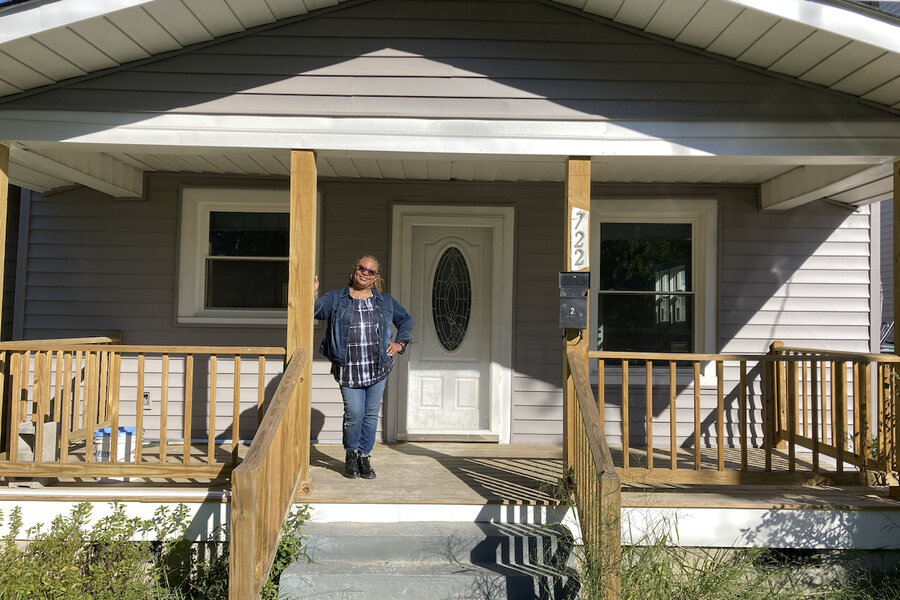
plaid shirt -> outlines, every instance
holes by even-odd
[[[377,365],[380,345],[377,336],[377,319],[374,312],[374,304],[371,297],[364,299],[354,299],[354,312],[348,335],[347,364],[343,365],[333,364],[332,373],[339,385],[351,388],[362,388],[367,387],[384,379],[390,372],[393,365],[393,359],[386,363],[378,370]]]

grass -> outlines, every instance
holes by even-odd
[[[840,553],[780,551],[763,548],[688,548],[671,543],[664,534],[622,548],[621,590],[618,595],[608,593],[610,582],[610,565],[605,565],[601,553],[594,548],[579,548],[581,596],[584,600],[605,600],[612,598],[629,600],[900,600],[900,569],[885,574],[866,570]]]

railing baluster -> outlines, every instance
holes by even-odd
[[[772,469],[772,451],[776,433],[777,423],[777,384],[775,380],[777,375],[777,363],[770,361],[763,362],[763,397],[764,434],[763,438],[764,452],[764,470],[769,473]]]
[[[109,386],[107,391],[108,403],[108,419],[110,423],[111,435],[111,444],[110,448],[111,462],[115,462],[120,458],[127,461],[127,457],[117,457],[117,438],[119,434],[118,428],[119,420],[119,396],[121,361],[121,354],[109,351],[107,360],[109,364]]]
[[[17,352],[13,352],[10,358],[10,416],[7,445],[9,452],[10,461],[18,461],[18,443],[20,411],[20,405],[18,388],[21,369],[21,355]]]
[[[144,437],[143,430],[143,414],[144,412],[143,399],[145,383],[145,357],[144,353],[139,353],[137,357],[137,379],[136,402],[136,424],[135,459],[135,463],[141,463],[143,458],[142,453],[143,441]]]
[[[605,361],[601,359],[602,360],[598,360],[598,386],[597,401],[599,420],[601,431],[605,431]]]
[[[97,401],[95,393],[95,389],[98,375],[95,371],[96,361],[96,353],[92,352],[86,352],[85,357],[85,386],[84,401],[85,409],[84,416],[85,444],[86,462],[90,463],[94,461],[94,433],[98,424],[97,421]]]
[[[622,360],[622,427],[623,469],[630,469],[629,408],[629,380],[628,376],[629,370],[629,365],[628,360]]]
[[[870,364],[859,360],[857,378],[859,383],[857,387],[859,392],[858,407],[858,416],[860,444],[857,451],[859,455],[859,467],[863,472],[867,472],[871,446],[869,420],[869,409],[868,400],[871,396]],[[857,420],[856,415],[854,420]]]
[[[29,409],[28,401],[29,393],[29,382],[31,371],[31,352],[27,351],[22,355],[21,376],[18,383],[20,387],[17,391],[17,397],[20,404],[20,422],[24,422],[30,419],[33,421],[33,417],[32,413]]]
[[[61,402],[62,382],[63,360],[63,351],[59,350],[56,354],[56,368],[54,381],[55,385],[55,398],[56,400],[53,405],[53,414],[52,419],[57,422],[61,420]]]
[[[74,355],[75,362],[73,374],[75,379],[73,386],[73,422],[72,431],[80,431],[88,427],[86,420],[86,403],[83,398],[82,389],[83,382],[82,367],[82,352],[76,351]]]
[[[61,405],[60,428],[60,441],[59,458],[60,462],[64,463],[68,462],[69,448],[69,436],[72,426],[70,422],[72,417],[71,413],[73,409],[71,399],[72,388],[71,384],[72,374],[72,362],[73,354],[65,351],[63,367],[59,375],[63,380],[63,387],[59,402]]]
[[[696,359],[693,363],[693,383],[694,405],[694,469],[699,471],[701,468],[701,449],[700,445],[701,439],[700,398],[701,396],[700,383],[700,363]]]
[[[670,359],[669,364],[669,402],[670,424],[670,470],[677,470],[677,397],[676,374],[676,361]]]
[[[193,414],[194,363],[194,355],[190,352],[185,359],[185,402],[183,420],[183,437],[182,462],[185,465],[189,465],[191,458],[192,420]]]
[[[257,408],[257,427],[260,424],[264,415],[265,383],[265,356],[259,355],[258,359]]]
[[[161,464],[167,463],[167,423],[168,401],[168,383],[169,361],[169,354],[165,352],[162,356],[161,375],[160,423],[159,460]],[[190,440],[190,432],[188,431],[184,435]]]
[[[747,364],[745,360],[741,360],[739,363],[740,376],[739,374],[739,416],[740,438],[741,466],[742,471],[748,471],[748,418],[747,395]]]
[[[820,383],[821,389],[822,425],[821,440],[823,444],[828,444],[829,424],[829,406],[834,396],[829,394],[829,384],[828,369],[829,363],[824,360],[820,360],[821,379]],[[833,424],[833,410],[830,411],[831,421]]]
[[[215,423],[216,417],[217,387],[217,355],[210,355],[210,363],[209,385],[210,389],[209,396],[209,405],[208,409],[209,417],[208,423],[207,458],[209,464],[215,463],[215,433],[216,427]]]
[[[801,400],[800,407],[802,419],[802,426],[803,436],[809,437],[809,424],[808,401],[808,385],[807,374],[808,362],[806,361],[802,361],[799,366],[801,370]]]
[[[818,370],[819,362],[814,361],[810,361],[810,398],[811,420],[812,448],[812,469],[815,474],[819,471],[819,436],[818,431],[819,427],[818,423],[819,417]]]
[[[835,395],[835,444],[837,451],[837,472],[843,472],[844,453],[847,446],[846,426],[847,420],[847,388],[846,363],[838,361],[834,363],[834,368],[833,375],[836,394]]]
[[[647,360],[645,364],[645,381],[646,403],[646,412],[647,464],[647,469],[653,470],[653,406],[652,381],[653,377],[652,372],[652,361]]]
[[[232,464],[237,466],[239,458],[238,454],[240,443],[240,406],[241,384],[241,356],[237,353],[234,357],[234,385],[233,398],[232,421]]]
[[[788,452],[788,471],[793,473],[796,469],[796,440],[798,420],[798,382],[799,380],[797,370],[798,362],[792,361],[787,364],[787,406],[786,410],[787,422]]]
[[[724,471],[725,466],[724,445],[724,422],[725,418],[724,407],[724,372],[723,361],[719,360],[716,363],[717,391],[717,426],[716,430],[717,434],[717,466],[719,471]]]
[[[108,409],[109,408],[108,395],[109,359],[109,353],[105,352],[99,352],[98,355],[100,369],[99,374],[99,385],[97,389],[97,423],[107,422],[109,416]],[[115,444],[113,444],[110,451],[111,461],[115,463]],[[116,431],[112,431],[112,442],[115,442]]]
[[[49,373],[50,365],[48,352],[36,352],[34,359],[33,411],[34,425],[34,462],[43,462],[44,429],[45,417],[48,413],[51,383],[49,379]]]

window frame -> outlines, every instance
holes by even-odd
[[[221,309],[205,307],[206,263],[209,238],[209,216],[211,212],[257,212],[290,213],[289,189],[283,188],[227,188],[184,186],[181,190],[177,299],[176,304],[176,324],[227,324],[283,326],[287,324],[287,309]],[[321,210],[317,210],[317,233],[321,223]],[[321,208],[321,191],[316,199]]]
[[[592,199],[591,204],[591,221],[590,260],[596,270],[600,264],[600,237],[601,223],[691,223],[691,255],[694,285],[694,334],[695,346],[690,353],[702,354],[716,351],[717,315],[718,201],[713,199]],[[591,277],[589,323],[590,349],[597,350],[596,332],[598,325],[596,302],[599,291],[599,277]]]

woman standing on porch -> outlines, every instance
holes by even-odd
[[[395,354],[404,352],[410,338],[413,320],[396,299],[382,291],[378,260],[368,254],[357,261],[350,275],[346,288],[329,291],[315,302],[314,315],[317,320],[327,320],[326,332],[319,351],[332,362],[332,373],[339,385],[343,399],[343,444],[346,452],[345,465],[345,477],[371,479],[377,477],[371,465],[370,454],[374,445],[379,411],[387,378],[393,366]],[[314,285],[317,295],[319,283],[316,277]]]

